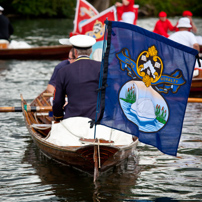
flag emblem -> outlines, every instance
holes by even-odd
[[[119,100],[121,108],[127,119],[132,122],[138,126],[140,131],[147,132],[156,132],[162,128],[166,123],[168,119],[169,115],[169,109],[164,98],[150,86],[159,80],[162,74],[163,70],[163,63],[161,58],[157,54],[158,52],[155,46],[151,46],[146,50],[142,51],[139,55],[136,62],[130,58],[130,54],[128,49],[122,49],[122,51],[116,55],[120,62],[120,67],[122,71],[128,70],[128,76],[134,79],[127,82],[121,87],[119,95]],[[138,78],[141,81],[137,81]]]
[[[158,81],[161,76],[163,69],[163,63],[160,57],[157,55],[158,51],[157,51],[155,46],[151,46],[153,47],[148,48],[148,51],[143,51],[139,56],[137,60],[137,72],[140,78],[144,78],[142,79],[146,86],[148,87],[152,84],[150,83],[156,83],[154,82]]]
[[[121,70],[125,71],[126,69],[128,72],[128,76],[129,76],[134,79],[138,77],[138,79],[142,80],[145,84],[146,88],[152,85],[156,85],[156,90],[160,92],[167,93],[168,93],[170,89],[173,93],[177,93],[177,92],[181,86],[185,84],[186,82],[182,73],[181,70],[176,70],[172,74],[168,75],[162,75],[163,71],[163,63],[162,59],[158,56],[158,52],[156,47],[155,46],[151,46],[147,50],[143,50],[139,55],[137,58],[137,62],[134,61],[131,57],[128,49],[127,48],[123,48],[120,52],[116,54],[117,59],[120,61]]]
[[[96,21],[93,26],[93,30],[88,31],[84,34],[90,36],[98,40],[99,39],[103,37],[104,35],[105,25],[100,21],[96,20]]]
[[[108,21],[106,30],[107,38],[105,56],[103,60],[103,68],[101,76],[100,89],[98,108],[100,108],[100,116],[97,123],[113,128],[117,129],[138,137],[140,142],[154,146],[164,153],[171,155],[176,155],[181,134],[186,106],[192,79],[193,72],[197,51],[188,47],[176,43],[166,38],[138,27],[125,23]]]
[[[91,8],[81,7],[80,10],[80,16],[82,17],[86,15],[88,15],[90,18],[95,16],[96,14],[95,13]]]
[[[127,119],[133,123],[138,126],[139,130],[145,132],[156,132],[160,130],[167,122],[169,115],[169,110],[166,102],[164,98],[150,86],[151,87],[146,87],[144,83],[145,82],[132,80],[125,83],[120,90],[119,96],[119,100],[120,106],[123,111],[123,112]]]

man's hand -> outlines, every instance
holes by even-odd
[[[123,4],[119,2],[116,2],[115,5],[117,7],[121,7]]]

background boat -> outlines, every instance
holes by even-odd
[[[202,87],[202,70],[200,69],[198,70],[196,71],[198,71],[198,75],[193,77],[192,80],[190,93],[191,97],[194,96],[201,97]]]
[[[116,169],[99,179],[99,183],[95,187],[91,177],[83,172],[61,165],[50,159],[45,158],[34,143],[25,125],[24,119],[21,113],[2,113],[0,116],[0,129],[1,133],[0,142],[1,146],[0,153],[1,186],[0,193],[2,201],[9,202],[12,200],[20,201],[92,201],[92,196],[97,193],[97,201],[127,201],[144,200],[153,201],[158,197],[172,196],[172,200],[201,200],[202,180],[198,180],[202,173],[202,141],[201,132],[202,124],[201,103],[188,103],[185,116],[179,150],[177,158],[162,154],[161,152],[151,146],[139,142],[136,152],[138,159],[138,165],[134,165],[133,159],[123,167],[122,163],[119,167],[125,170],[118,170]],[[37,60],[33,61],[29,60],[24,61],[18,60],[0,60],[0,71],[1,75],[0,84],[1,88],[0,95],[1,106],[20,106],[20,93],[30,103],[45,89],[55,67],[59,61],[53,60]],[[21,33],[15,32],[14,39],[20,41],[23,39],[28,43],[32,45],[57,45],[60,38],[65,38],[65,34],[72,31],[72,21],[65,19],[61,20],[51,19],[16,19],[15,23],[15,27],[19,27]],[[138,18],[137,25],[152,30],[157,18]],[[202,29],[201,18],[193,18],[199,28],[199,34],[202,35]],[[174,24],[178,19],[177,17],[172,20]],[[58,27],[62,28],[58,34]]]
[[[70,50],[72,46],[68,45],[53,45],[51,46],[43,46],[27,48],[6,48],[0,49],[0,59],[3,60],[15,59],[22,60],[31,60],[35,59],[40,60],[44,59],[53,60],[60,60],[67,59],[68,57],[69,50]]]

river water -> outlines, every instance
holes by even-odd
[[[178,201],[202,201],[202,104],[198,103],[189,103],[186,111],[180,144],[179,143],[178,156],[174,157],[163,154],[153,147],[140,143],[135,154],[124,165],[101,177],[95,185],[93,182],[93,178],[85,174],[75,170],[58,164],[44,157],[35,146],[27,130],[21,113],[0,113],[0,201],[9,202],[48,201],[66,201],[73,202],[108,201],[112,202],[121,201],[164,201],[163,197],[171,198]],[[25,100],[29,103],[40,93],[45,89],[54,67],[60,61],[53,61],[49,60],[41,61],[19,61],[15,60],[3,61],[0,61],[0,106],[20,106],[20,94],[22,94]],[[12,20],[15,30],[15,34],[12,39],[21,41],[23,40],[32,45],[43,45],[58,44],[58,39],[66,37],[72,29],[72,20],[61,19],[43,20],[16,20]],[[138,19],[138,25],[152,31],[157,18],[150,18],[148,19]],[[201,19],[194,19],[199,29],[199,34],[202,35],[202,26]],[[175,23],[178,19],[173,17],[172,22]]]

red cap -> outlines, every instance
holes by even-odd
[[[159,13],[159,17],[167,17],[167,16],[166,12],[162,11]]]
[[[193,15],[190,11],[186,10],[188,11],[184,11],[182,14],[183,17],[188,16],[193,16]]]

